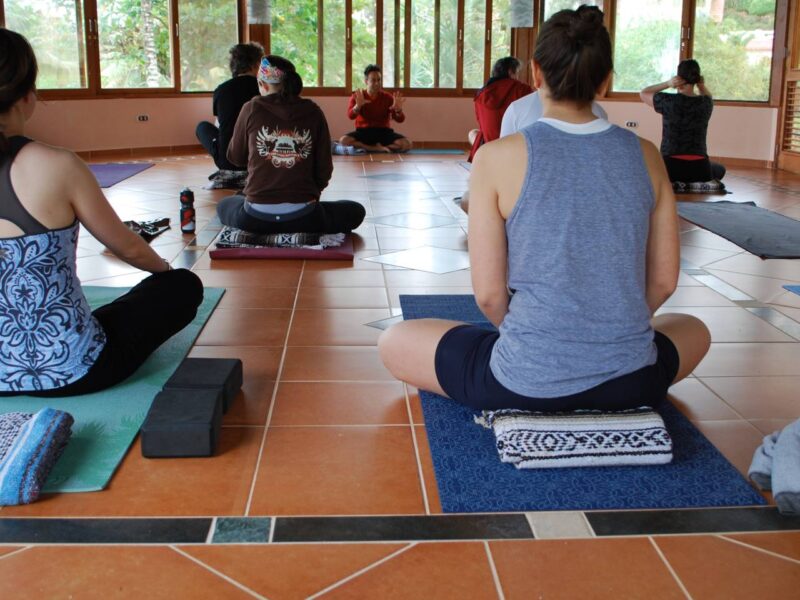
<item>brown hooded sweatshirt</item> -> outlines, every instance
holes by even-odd
[[[254,98],[244,105],[237,120],[227,154],[228,161],[239,166],[247,166],[248,176],[244,193],[248,201],[255,203],[270,204],[291,202],[302,203],[318,200],[321,192],[328,184],[333,171],[330,134],[326,120],[320,108],[311,100],[300,98],[282,98],[278,93]]]

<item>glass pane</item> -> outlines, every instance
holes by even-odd
[[[285,58],[293,62],[305,85],[310,87],[318,85],[318,27],[317,0],[272,0],[271,7],[271,53]]]
[[[396,58],[395,54],[396,46],[395,34],[396,30],[395,25],[395,0],[379,0],[383,2],[383,83],[387,87],[396,87],[397,85],[395,78],[396,71],[395,66]],[[353,82],[353,88],[358,87],[361,80],[354,77]]]
[[[614,45],[614,69],[613,90],[636,92],[649,85],[667,80],[675,74],[680,55],[680,41],[682,0],[617,0]]]
[[[37,87],[42,89],[87,88],[86,51],[83,30],[83,6],[81,1],[57,0],[5,0],[5,21],[6,27],[25,36],[31,44],[36,54],[39,68]]]
[[[238,42],[237,0],[179,0],[178,8],[180,37],[181,89],[188,92],[211,91],[231,76],[227,62],[228,50]]]
[[[344,87],[346,71],[345,55],[346,45],[345,0],[324,0],[323,5],[324,16],[323,57],[323,86],[330,87]]]
[[[726,2],[697,3],[694,38],[694,57],[699,63],[709,89],[716,99],[729,100],[768,101],[772,66],[772,53],[775,23],[775,0],[730,0]]]
[[[544,0],[544,20],[549,19],[552,15],[561,10],[570,9],[574,10],[583,4],[597,6],[603,11],[603,0],[585,0],[581,1],[571,0]]]
[[[410,87],[423,88],[432,88],[434,84],[435,46],[434,32],[435,20],[435,0],[412,0],[411,33],[411,64]]]
[[[101,77],[101,86],[105,88],[160,88],[173,86],[169,0],[142,0],[136,3],[129,0],[97,0]]]
[[[486,30],[486,21],[485,0],[464,0],[465,4],[464,29],[464,76],[463,87],[468,88],[480,88],[485,84],[484,64],[484,54]]]
[[[492,5],[492,28],[491,61],[492,66],[499,59],[510,55],[511,49],[511,27],[510,23],[511,15],[511,0],[493,0]],[[524,64],[524,57],[521,58]]]
[[[375,0],[352,0],[352,33],[353,37],[352,50],[353,85],[356,86],[363,78],[364,68],[369,64],[374,64],[377,60],[376,45],[377,41],[376,18],[376,5]]]
[[[456,88],[458,32],[457,28],[458,18],[458,0],[440,0],[440,25],[439,48],[439,88]]]

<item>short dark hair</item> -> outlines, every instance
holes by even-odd
[[[613,68],[612,52],[609,34],[603,23],[603,13],[595,6],[581,5],[577,10],[560,10],[544,23],[539,33],[533,58],[542,70],[545,80],[554,100],[569,100],[581,102],[590,102],[595,98],[596,92]]]
[[[36,89],[35,86],[38,73],[38,64],[33,50],[27,39],[18,33],[4,28],[0,28],[0,114],[7,113],[20,100]],[[0,130],[0,157],[10,151],[8,141],[2,130]]]
[[[689,84],[697,84],[701,79],[701,70],[698,62],[692,58],[687,60],[684,60],[679,63],[677,71],[677,75]]]
[[[381,67],[375,64],[368,64],[364,70],[364,78],[366,79],[369,75],[370,73],[375,72],[382,73],[382,71]]]
[[[494,64],[491,73],[491,78],[500,78],[507,77],[510,71],[516,73],[519,69],[522,63],[515,57],[509,56],[499,59]]]
[[[258,66],[264,54],[264,49],[262,45],[256,42],[251,42],[244,44],[237,44],[231,47],[229,51],[229,65],[231,73],[233,77],[246,73]]]

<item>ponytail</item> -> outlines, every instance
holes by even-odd
[[[303,89],[303,84],[302,79],[296,71],[288,71],[285,75],[280,92],[280,97],[287,99],[299,97]]]
[[[4,28],[0,28],[0,116],[8,113],[17,102],[35,89],[35,85],[38,69],[35,55],[28,41],[20,34]],[[0,156],[6,156],[10,151],[10,143],[4,132],[0,128]]]

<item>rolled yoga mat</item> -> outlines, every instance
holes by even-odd
[[[762,258],[800,258],[800,222],[783,215],[758,207],[754,202],[740,203],[726,201],[716,202],[678,202],[678,212],[681,217],[736,244],[751,253]]]
[[[474,412],[451,400],[429,392],[421,391],[423,412],[442,508],[446,513],[561,510],[674,508],[763,505],[765,500],[701,433],[669,402],[658,408],[673,442],[673,462],[665,465],[643,466],[565,468],[520,470],[499,460],[492,431],[474,424]],[[400,295],[404,319],[437,318],[456,320],[492,328],[470,295]]]
[[[102,490],[106,486],[137,434],[154,398],[185,357],[225,291],[224,289],[205,288],[203,301],[193,322],[159,347],[131,377],[116,386],[97,393],[65,398],[39,398],[27,396],[13,396],[2,398],[3,412],[36,412],[43,408],[48,407],[67,412],[74,417],[70,441],[41,492],[81,492]],[[84,291],[92,309],[106,304],[129,290],[125,288],[83,286]]]

